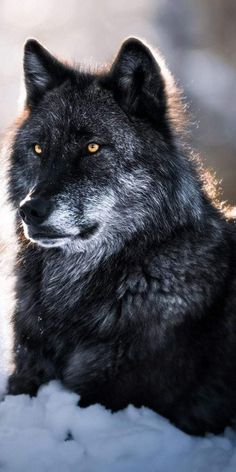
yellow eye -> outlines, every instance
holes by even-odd
[[[88,143],[87,149],[89,153],[95,153],[100,149],[100,145],[96,143],[90,143],[89,145]]]
[[[34,146],[34,152],[38,155],[42,154],[43,151],[41,147],[37,142]]]

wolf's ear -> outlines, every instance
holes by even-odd
[[[39,42],[33,39],[29,39],[25,44],[24,55],[24,71],[26,91],[26,100],[28,105],[32,106],[37,103],[46,91],[59,85],[73,74],[72,70],[66,66],[49,53]]]
[[[111,68],[110,74],[115,97],[120,103],[127,113],[141,115],[146,114],[151,115],[155,119],[157,110],[164,111],[165,105],[165,85],[160,68],[150,49],[142,42],[135,38],[129,38],[123,43],[119,52]]]

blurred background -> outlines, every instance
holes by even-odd
[[[78,61],[105,62],[112,57],[125,37],[135,35],[145,39],[155,47],[159,47],[184,94],[192,112],[193,125],[191,129],[192,144],[201,154],[204,161],[209,168],[215,170],[218,179],[222,181],[223,199],[232,204],[236,204],[236,188],[235,184],[236,164],[236,0],[45,0],[0,0],[0,49],[1,63],[0,86],[0,135],[2,135],[17,114],[17,104],[22,76],[22,59],[23,43],[27,37],[35,37],[58,56]]]

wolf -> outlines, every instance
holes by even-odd
[[[8,393],[36,395],[41,384],[57,378],[67,388],[78,393],[82,408],[98,402],[114,412],[130,404],[149,407],[189,434],[201,435],[207,432],[219,433],[228,425],[233,424],[236,410],[236,246],[235,227],[216,206],[207,193],[199,167],[186,140],[184,107],[177,87],[161,56],[136,37],[125,40],[111,65],[92,70],[61,62],[33,38],[26,42],[24,55],[25,99],[24,112],[16,127],[9,157],[8,187],[9,199],[16,211],[15,224],[18,243],[16,270],[16,308],[13,316],[14,336],[14,369],[8,381]]]

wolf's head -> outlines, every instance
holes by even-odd
[[[174,85],[170,75],[166,76],[150,49],[140,41],[132,38],[125,41],[111,67],[101,72],[88,73],[66,65],[55,58],[35,40],[26,41],[24,63],[27,117],[17,131],[13,147],[10,184],[11,198],[19,212],[26,237],[44,248],[60,247],[74,252],[88,250],[93,247],[115,249],[139,234],[150,237],[155,233],[155,239],[160,240],[177,227],[193,221],[199,215],[200,205],[196,189],[197,184],[190,164],[176,144],[178,139],[173,119],[173,102],[171,103]]]

